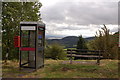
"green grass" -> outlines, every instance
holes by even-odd
[[[45,60],[45,64],[44,68],[39,69],[35,72],[31,72],[31,73],[19,71],[18,65],[18,61],[10,61],[6,64],[3,64],[3,77],[16,77],[29,78],[27,77],[34,78],[118,78],[118,61],[116,60],[101,60],[101,64],[100,65],[92,64],[83,64],[79,63],[75,64],[77,63],[69,64],[70,63],[63,64],[63,60]],[[82,62],[87,60],[76,60]],[[93,60],[88,60],[91,62],[96,62]],[[68,61],[67,59],[66,61]]]

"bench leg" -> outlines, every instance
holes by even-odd
[[[100,59],[97,59],[97,64],[100,65]]]

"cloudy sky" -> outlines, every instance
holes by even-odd
[[[116,0],[89,0],[89,2],[86,0],[51,0],[40,0],[40,1],[43,5],[41,9],[41,14],[42,20],[46,25],[46,36],[50,38],[61,38],[67,36],[77,36],[82,35],[84,37],[90,37],[95,35],[96,31],[102,27],[103,27],[103,24],[106,24],[107,28],[109,28],[111,33],[117,32],[118,30],[118,25],[117,27],[118,19],[118,1]]]

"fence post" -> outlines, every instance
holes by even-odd
[[[70,51],[71,56],[70,60],[70,64],[72,64],[72,48]]]
[[[99,51],[98,50],[99,56],[97,60],[97,64],[100,65],[100,50]]]

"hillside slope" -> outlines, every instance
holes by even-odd
[[[65,46],[65,48],[74,48],[77,43],[78,39],[78,37],[76,36],[69,36],[65,37],[61,39],[48,39],[46,40],[48,44],[58,43]],[[96,37],[89,37],[84,39],[87,41],[92,40]]]

